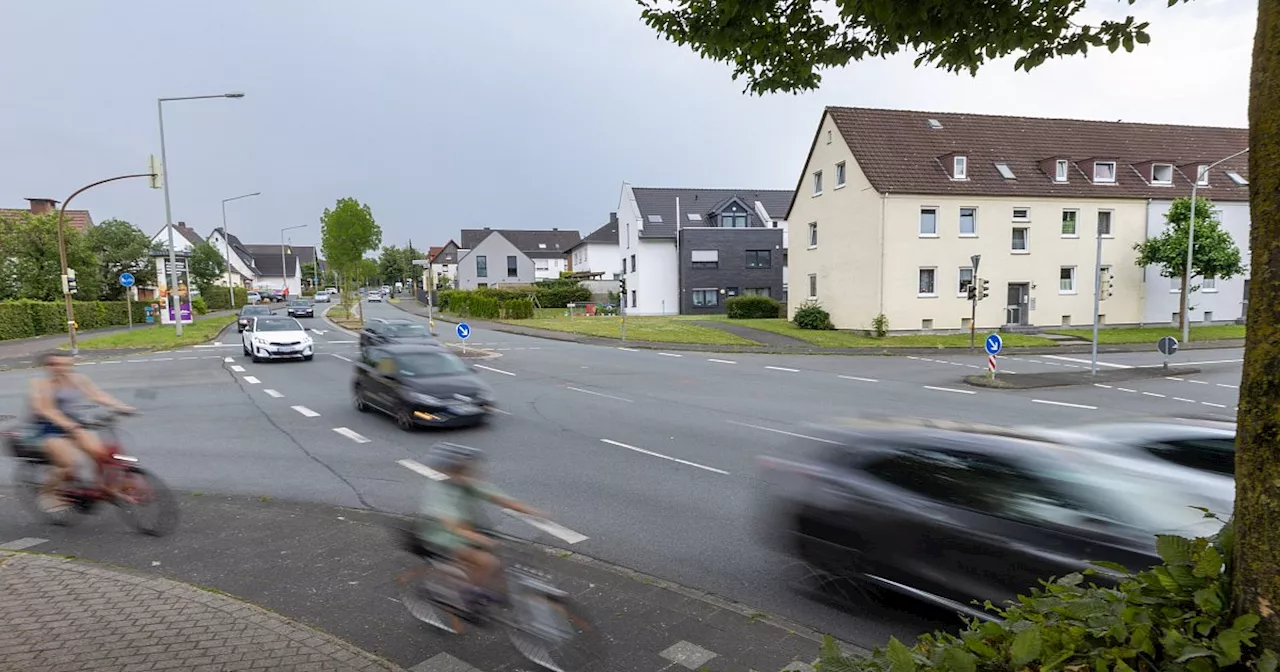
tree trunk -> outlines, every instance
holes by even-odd
[[[1248,327],[1239,406],[1236,469],[1237,490],[1234,514],[1236,538],[1233,568],[1233,606],[1238,613],[1255,612],[1264,617],[1259,627],[1261,645],[1280,652],[1280,0],[1259,0],[1257,29],[1254,45],[1249,113],[1250,133],[1249,173],[1251,204],[1251,285],[1247,321]]]
[[[1189,318],[1189,302],[1190,272],[1183,272],[1181,280],[1179,322],[1179,329],[1186,328]]]

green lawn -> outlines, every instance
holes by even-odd
[[[626,318],[627,340],[657,342],[717,345],[756,345],[756,343],[713,328],[689,323],[671,316],[639,316]],[[507,324],[600,337],[621,339],[622,318],[615,316],[600,316],[586,317],[579,314],[568,318],[565,309],[541,309],[536,318],[520,320],[500,320]]]
[[[679,319],[691,319],[723,321],[792,337],[820,347],[844,348],[883,348],[906,347],[932,348],[955,347],[969,347],[969,334],[915,335],[891,335],[884,338],[874,338],[858,332],[805,330],[784,319],[729,319],[722,315],[705,316],[683,316]],[[1021,334],[1001,334],[1005,346],[1053,346],[1055,342],[1041,337]],[[987,332],[979,332],[976,338],[976,347],[981,348]]]
[[[218,335],[220,331],[236,320],[236,315],[232,314],[214,316],[196,316],[195,322],[183,326],[183,333],[181,337],[176,336],[174,325],[142,325],[130,330],[86,339],[78,342],[79,347],[84,350],[107,349],[139,349],[162,350],[208,342]]]
[[[1108,328],[1099,330],[1099,344],[1122,344],[1149,343],[1153,345],[1164,336],[1172,336],[1181,340],[1181,329],[1173,326],[1163,327]],[[1192,326],[1190,335],[1192,341],[1239,339],[1245,338],[1246,330],[1245,325],[1218,325]],[[1051,333],[1067,335],[1088,340],[1092,339],[1092,329],[1063,329],[1050,331]]]

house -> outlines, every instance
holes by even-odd
[[[257,268],[255,259],[236,235],[227,235],[220,226],[214,229],[207,240],[230,261],[230,276],[233,286],[242,287],[248,289],[254,287],[260,273]],[[218,284],[226,285],[225,277]]]
[[[173,238],[176,251],[181,252],[190,252],[197,245],[203,242],[203,238],[192,228],[188,226],[182,221],[172,226],[174,234]],[[170,225],[165,225],[150,239],[153,249],[167,250],[169,243],[169,233]]]
[[[60,201],[44,198],[26,198],[29,204],[27,209],[18,209],[0,208],[0,219],[19,219],[23,214],[40,215],[57,213]],[[64,215],[64,224],[68,227],[83,233],[94,226],[91,216],[87,210],[67,210]]]
[[[305,287],[314,287],[322,281],[322,277],[328,267],[325,261],[319,257],[319,249],[315,246],[288,244],[285,249],[296,255],[302,268],[299,272],[310,270],[312,275],[302,278]],[[309,270],[308,265],[313,265]]]
[[[630,314],[642,315],[715,313],[724,311],[724,301],[734,296],[752,294],[784,299],[784,268],[787,262],[784,233],[786,226],[784,215],[793,193],[785,190],[640,188],[624,183],[618,208],[619,250],[627,292],[624,301]]]
[[[283,256],[281,246],[277,244],[251,244],[244,246],[253,258],[258,274],[253,287],[262,290],[278,290],[286,287],[290,296],[301,295],[302,285],[301,267],[305,261],[301,261],[296,253],[306,246],[296,246],[286,245]]]
[[[575,273],[591,272],[596,273],[604,273],[606,278],[611,278],[621,273],[621,257],[619,252],[618,217],[616,212],[610,214],[610,220],[568,249],[568,270]]]
[[[1206,278],[1192,278],[1189,305],[1189,320],[1194,323],[1212,323],[1243,322],[1247,312],[1249,283],[1250,235],[1250,203],[1246,200],[1220,200],[1216,198],[1217,180],[1230,181],[1235,179],[1216,169],[1208,179],[1209,185],[1198,187],[1197,198],[1208,198],[1212,200],[1219,221],[1240,250],[1246,269],[1245,274],[1228,279]],[[1151,267],[1145,270],[1145,283],[1146,289],[1142,320],[1144,324],[1156,325],[1169,323],[1180,324],[1180,306],[1181,278],[1170,279],[1160,276],[1158,267]],[[1148,237],[1158,237],[1167,226],[1165,217],[1172,204],[1170,199],[1151,200],[1148,205],[1146,232]],[[1243,180],[1247,180],[1246,164],[1242,161],[1233,172]]]
[[[507,284],[531,284],[537,280],[534,261],[505,236],[506,232],[488,231],[484,238],[473,243],[473,247],[459,258],[456,268],[456,288],[470,290]]]
[[[451,239],[443,246],[431,247],[428,254],[432,282],[438,287],[443,286],[454,287],[457,276],[457,265],[460,255],[460,249],[456,242]]]
[[[581,240],[580,232],[553,228],[549,230],[531,230],[505,229],[497,230],[510,242],[535,263],[536,279],[555,279],[568,268],[566,252]],[[463,252],[473,249],[481,241],[486,238],[491,230],[487,227],[482,229],[465,229],[461,231],[460,247]]]
[[[786,217],[797,224],[800,241],[790,262],[797,286],[788,305],[791,315],[805,299],[820,302],[837,328],[868,329],[878,315],[886,316],[890,330],[952,330],[969,328],[971,304],[965,296],[976,276],[991,294],[976,305],[976,325],[982,329],[1092,325],[1097,241],[1102,238],[1101,271],[1112,280],[1113,293],[1102,303],[1096,319],[1103,324],[1141,323],[1154,293],[1168,294],[1168,281],[1135,265],[1134,245],[1147,238],[1154,203],[1188,195],[1199,168],[1247,147],[1246,130],[1126,123],[831,107],[824,110]],[[1202,194],[1222,203],[1248,201],[1247,187],[1229,178],[1228,173],[1244,175],[1244,160],[1221,165]]]

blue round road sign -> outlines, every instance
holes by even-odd
[[[997,334],[990,334],[985,341],[985,351],[990,355],[996,355],[1002,350],[1002,338]]]
[[[459,323],[456,328],[456,333],[459,338],[464,340],[469,338],[470,332],[470,327],[465,323]]]
[[[125,272],[120,275],[119,281],[122,286],[127,288],[133,286],[135,283],[135,277],[131,273]]]

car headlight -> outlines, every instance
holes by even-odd
[[[264,338],[256,336],[252,338],[252,342],[258,345],[268,345],[268,341]]]
[[[410,399],[415,402],[420,404],[437,406],[444,404],[443,400],[433,396],[416,392],[411,392],[409,395]]]

